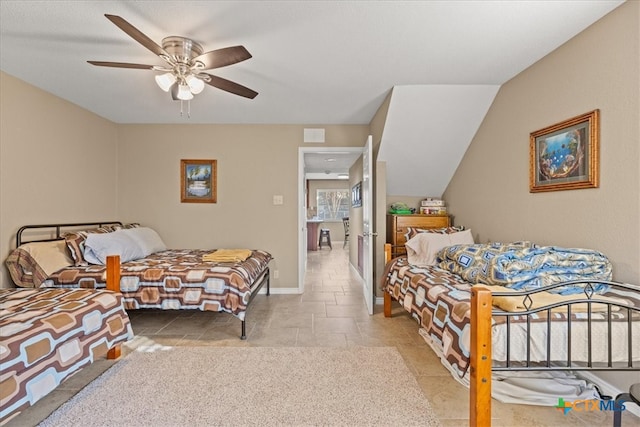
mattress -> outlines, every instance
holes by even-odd
[[[0,289],[0,418],[0,422],[8,420],[39,400],[80,369],[106,354],[107,350],[119,343],[129,340],[133,335],[128,316],[124,309],[121,295],[110,291],[78,289],[65,290],[59,289]]]
[[[120,288],[126,309],[154,308],[159,309],[193,309],[205,311],[221,311],[231,313],[243,321],[251,295],[252,285],[268,274],[268,265],[272,258],[269,253],[261,250],[252,250],[249,258],[240,262],[213,262],[203,261],[203,256],[214,250],[187,250],[168,250],[154,253],[143,259],[121,263],[121,273]],[[106,267],[102,265],[89,265],[87,266],[72,266],[61,269],[52,274],[42,283],[41,287],[66,288],[106,288]]]

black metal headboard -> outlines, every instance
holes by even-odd
[[[122,223],[118,221],[104,221],[100,222],[74,223],[52,224],[24,225],[18,231],[16,237],[16,247],[18,247],[22,244],[32,242],[42,242],[59,240],[63,239],[63,233],[77,230],[82,227],[98,228],[107,225],[122,225]],[[36,230],[39,230],[39,237],[47,233],[51,236],[55,236],[56,237],[41,238],[37,238],[25,240],[23,237],[23,233]]]

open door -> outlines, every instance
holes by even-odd
[[[373,231],[373,191],[372,168],[372,137],[370,134],[363,150],[362,212],[363,218],[363,290],[368,313],[373,314],[374,297],[373,260],[374,237],[378,234]]]

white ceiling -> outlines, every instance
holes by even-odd
[[[0,70],[117,123],[227,123],[328,125],[333,124],[368,124],[393,87],[476,85],[498,87],[621,4],[622,0],[477,1],[135,1],[0,1]],[[87,60],[126,62],[160,65],[164,62],[105,18],[104,13],[121,16],[158,44],[168,35],[186,36],[202,44],[206,51],[243,44],[254,58],[210,72],[259,92],[253,101],[208,86],[191,101],[191,117],[180,116],[180,104],[156,86],[152,71],[97,67],[87,64]],[[387,121],[386,137],[393,141],[395,151],[414,152],[412,146],[424,146],[424,132],[431,132],[442,123],[433,121],[426,130],[424,116],[415,124],[394,125],[393,119],[422,106],[419,100],[397,95]],[[454,108],[446,94],[435,103]],[[483,97],[474,102],[481,106],[486,103]],[[461,141],[463,152],[469,141]]]

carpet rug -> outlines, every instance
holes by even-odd
[[[397,350],[391,347],[312,348],[298,347],[276,348],[252,347],[164,347],[155,351],[136,351],[126,356],[49,416],[39,426],[64,426],[309,426],[313,425],[334,426],[440,426],[439,422],[428,401]]]

